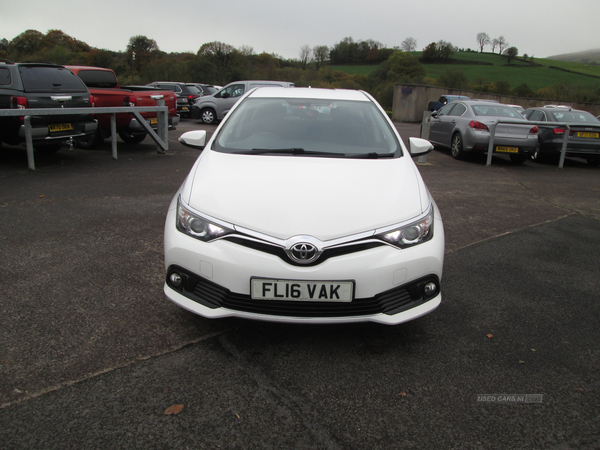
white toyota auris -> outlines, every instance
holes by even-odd
[[[429,152],[433,148],[428,141],[411,137],[408,150],[384,111],[372,97],[363,91],[273,87],[255,89],[244,95],[206,143],[206,131],[189,131],[180,137],[182,143],[203,150],[169,206],[164,235],[166,276],[164,291],[169,299],[187,310],[208,318],[234,317],[270,321],[304,323],[374,322],[396,324],[421,317],[440,305],[444,246],[442,218],[411,157]]]

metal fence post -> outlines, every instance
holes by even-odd
[[[163,153],[168,150],[168,138],[166,130],[168,130],[168,118],[167,114],[163,111],[158,111],[157,116],[157,133],[160,138],[165,144],[165,150],[162,149],[160,145],[157,144],[157,150],[159,153]],[[165,102],[164,98],[162,98],[157,100],[157,106],[161,107],[165,106]]]
[[[115,113],[111,113],[110,118],[111,116],[111,123],[110,121],[111,129],[111,137],[112,155],[113,159],[117,160],[118,159],[117,154],[117,138],[116,119],[116,115]]]
[[[28,165],[29,169],[35,171],[34,152],[32,139],[31,120],[31,116],[25,116],[24,119],[25,134],[26,140],[26,146]]]
[[[490,166],[492,162],[493,151],[494,147],[494,140],[496,128],[498,122],[495,123],[491,125],[490,135],[490,139],[488,148],[488,152],[486,166]]]
[[[566,126],[565,131],[561,153],[559,163],[559,169],[562,169],[563,167],[566,154],[567,144],[569,138],[570,132],[570,127],[567,123]]]

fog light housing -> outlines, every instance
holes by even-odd
[[[183,278],[179,273],[175,272],[172,272],[169,278],[171,285],[176,288],[179,288],[183,283]]]

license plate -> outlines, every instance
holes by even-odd
[[[157,118],[150,118],[149,121],[151,125],[153,125],[157,124]]]
[[[496,149],[497,152],[516,153],[518,153],[519,149],[518,147],[511,147],[501,146],[497,146]]]
[[[181,108],[182,110],[187,111],[188,111],[188,107],[186,106],[185,106]]]
[[[51,132],[62,131],[72,130],[73,129],[71,124],[69,123],[65,123],[67,124],[54,124],[48,125],[48,127]]]
[[[354,295],[354,281],[314,281],[282,280],[254,278],[251,281],[251,298],[255,300],[274,300],[297,301],[338,302],[352,302]]]
[[[577,137],[584,138],[598,138],[600,137],[600,133],[590,132],[577,132]]]

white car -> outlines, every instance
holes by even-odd
[[[444,253],[444,233],[441,215],[410,155],[424,155],[434,147],[426,140],[410,137],[410,153],[384,111],[370,95],[361,91],[301,88],[289,89],[263,87],[247,92],[226,117],[207,144],[205,131],[192,131],[182,134],[179,142],[203,150],[169,206],[164,234],[166,277],[164,291],[168,298],[185,309],[208,318],[236,317],[268,321],[299,323],[373,322],[394,325],[426,315],[441,303],[441,284]]]

